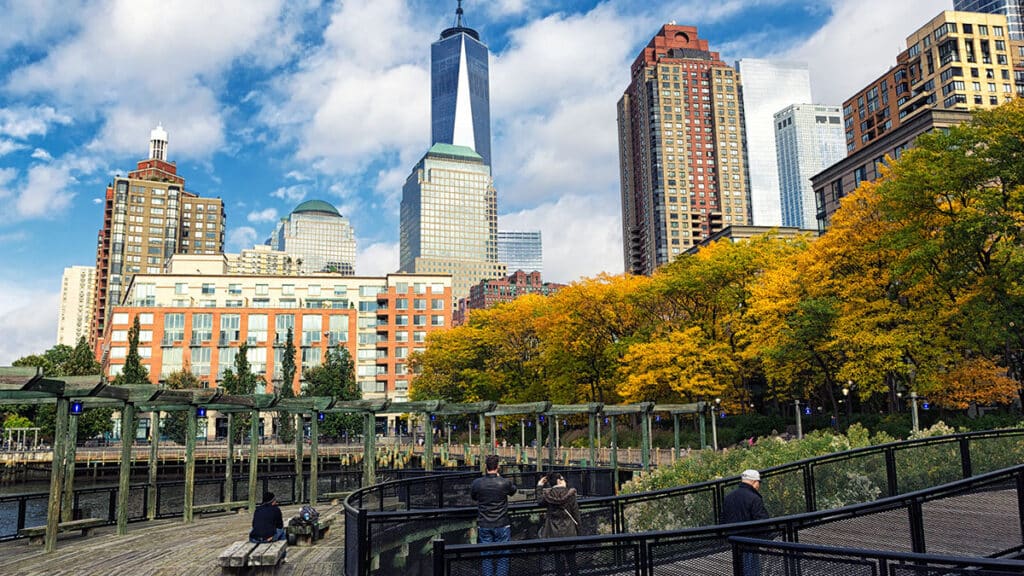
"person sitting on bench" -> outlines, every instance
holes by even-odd
[[[282,515],[274,494],[270,491],[263,494],[262,504],[257,507],[253,515],[252,529],[249,535],[250,543],[262,543],[283,540],[287,538]]]

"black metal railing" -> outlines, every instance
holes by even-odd
[[[748,523],[691,528],[683,530],[545,540],[529,540],[498,544],[475,545],[464,542],[452,545],[447,538],[433,542],[431,573],[435,576],[459,576],[480,573],[484,562],[503,561],[509,566],[509,573],[538,575],[572,573],[572,567],[586,567],[586,574],[634,574],[638,576],[668,576],[698,574],[873,574],[821,568],[799,572],[782,562],[783,569],[759,571],[750,564],[757,563],[758,555],[735,555],[729,537],[744,536],[767,540],[778,539],[824,548],[840,546],[868,550],[882,549],[894,556],[902,554],[931,554],[979,559],[1018,556],[1024,549],[1024,464],[940,486],[829,511],[819,511]],[[945,572],[903,572],[909,574],[936,574]],[[874,572],[878,574],[896,574],[902,572]],[[966,560],[978,564],[984,560]]]
[[[1024,574],[1024,561],[1020,560],[906,553],[845,547],[830,547],[738,537],[732,537],[728,539],[732,546],[734,576],[756,573],[790,576],[810,575],[839,576],[866,574],[895,575],[923,575],[940,574],[952,576],[1003,576]]]
[[[778,516],[828,510],[898,495],[1024,462],[1024,429],[959,434],[901,442],[846,451],[762,470],[762,493],[769,511]],[[431,574],[431,539],[440,538],[447,544],[469,544],[475,537],[475,509],[467,502],[469,480],[452,478],[439,489],[433,479],[415,480],[401,487],[375,486],[346,500],[346,575],[383,574],[416,566],[425,574]],[[582,534],[607,535],[684,529],[716,524],[725,493],[739,480],[733,477],[676,488],[614,497],[591,498],[581,502]],[[541,519],[539,508],[531,505],[511,505],[513,540],[535,538]],[[401,489],[415,494],[444,494],[445,502],[466,502],[446,508],[428,510],[401,508]],[[399,506],[383,506],[388,499]],[[583,488],[570,478],[570,486]],[[717,546],[726,546],[720,537]]]

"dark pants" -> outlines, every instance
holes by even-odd
[[[506,526],[502,527],[492,528],[478,527],[478,543],[488,543],[507,542],[511,540],[511,526]],[[505,557],[496,559],[483,559],[481,576],[508,576],[509,572],[509,559]]]

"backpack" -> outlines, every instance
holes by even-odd
[[[303,522],[309,524],[313,524],[317,522],[319,518],[319,514],[312,506],[306,505],[300,509],[299,516]]]

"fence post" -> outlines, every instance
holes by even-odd
[[[894,496],[898,495],[898,489],[895,459],[895,451],[892,447],[885,449],[885,460],[888,489],[888,496]]]
[[[433,576],[443,576],[445,573],[444,554],[445,548],[445,544],[444,540],[439,538],[432,541],[433,547]]]
[[[926,553],[926,547],[923,520],[923,514],[920,500],[915,499],[908,505],[912,551],[916,553]]]
[[[959,447],[962,469],[963,478],[968,478],[973,476],[973,469],[969,442],[969,438],[965,437],[961,437],[959,440]]]
[[[132,447],[135,436],[136,423],[135,418],[135,405],[126,402],[122,408],[121,431],[121,457],[117,503],[117,535],[122,536],[127,534],[129,496],[132,455]]]
[[[231,432],[234,427],[235,414],[232,411],[227,414],[228,420],[227,449],[225,467],[225,481],[222,501],[234,501],[234,483],[233,479],[234,469],[234,437]]]
[[[157,483],[159,450],[160,424],[159,411],[151,411],[150,438],[150,451],[148,464],[147,511],[147,517],[150,521],[155,519],[158,511],[157,506]]]
[[[810,463],[803,465],[803,470],[806,512],[812,512],[817,510],[816,505],[816,492],[812,465]]]

